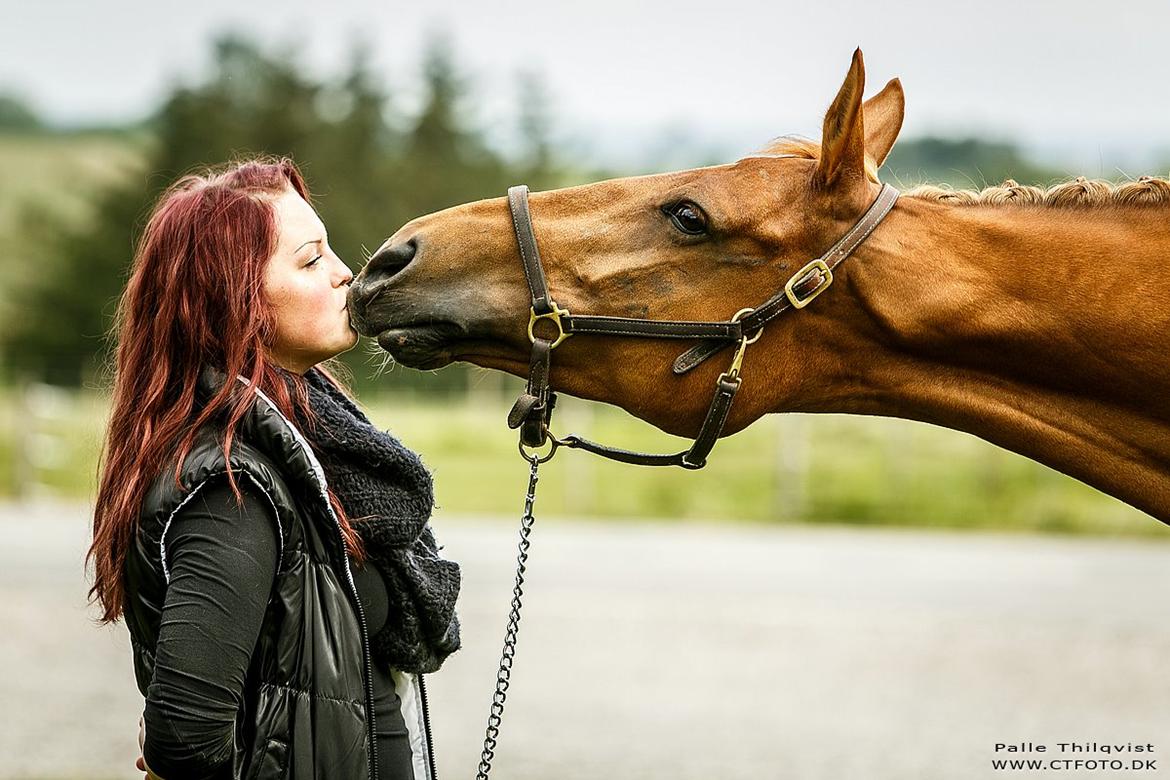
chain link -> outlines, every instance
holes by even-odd
[[[530,464],[530,476],[524,511],[521,523],[516,575],[502,655],[491,705],[487,728],[476,780],[488,780],[496,746],[515,652],[520,616],[523,583],[530,543],[528,538],[534,523],[533,509],[540,459],[526,457]]]

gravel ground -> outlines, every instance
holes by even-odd
[[[1165,605],[1170,588],[1170,543],[870,529],[538,521],[533,536],[519,646],[493,776],[513,780],[597,778],[770,778],[890,780],[1045,776],[1049,772],[993,770],[999,743],[1045,743],[1049,752],[1023,758],[1157,760],[1156,771],[1066,770],[1056,776],[1170,778],[1170,626]],[[0,648],[0,695],[6,725],[0,731],[0,778],[135,778],[137,722],[142,703],[134,685],[125,628],[97,628],[84,601],[82,562],[89,529],[84,506],[0,506],[0,618],[7,634]],[[471,778],[475,773],[512,586],[517,520],[440,517],[435,523],[447,554],[463,563],[465,584],[460,604],[466,646],[428,681],[440,776]],[[1153,754],[1061,753],[1060,743],[1153,743]]]

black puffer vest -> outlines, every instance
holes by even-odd
[[[307,442],[266,396],[261,395],[241,421],[231,451],[231,468],[237,480],[249,480],[273,502],[281,546],[278,568],[245,686],[243,706],[236,719],[233,778],[265,778],[373,780],[376,774],[372,751],[372,694],[367,633],[339,526],[326,497],[324,476]],[[125,619],[131,636],[137,685],[144,698],[153,676],[153,660],[168,577],[165,555],[168,522],[210,477],[226,471],[220,430],[210,425],[201,430],[181,469],[182,491],[175,486],[173,463],[156,479],[144,498],[136,541],[127,557]],[[223,380],[212,370],[200,376],[199,393],[207,399]],[[416,758],[416,777],[430,777],[428,756]],[[404,697],[404,717],[415,707],[414,696]],[[429,754],[429,739],[418,746]],[[411,676],[406,676],[407,686],[418,686]]]

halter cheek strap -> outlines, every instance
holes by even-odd
[[[804,308],[832,284],[834,269],[860,246],[892,209],[900,193],[887,183],[857,223],[821,256],[810,261],[790,277],[784,287],[754,308],[743,308],[727,321],[654,320],[596,315],[574,315],[557,305],[550,296],[532,224],[526,185],[517,185],[508,190],[508,202],[532,305],[527,333],[533,346],[527,385],[508,416],[509,428],[520,428],[520,447],[539,447],[551,439],[552,447],[546,458],[559,446],[583,449],[623,463],[700,469],[721,434],[735,396],[742,382],[740,370],[746,348],[758,338],[764,326],[787,310]],[[699,343],[680,355],[673,364],[674,374],[684,374],[726,347],[739,342],[730,367],[717,378],[715,393],[699,432],[688,451],[671,454],[648,454],[610,447],[572,435],[557,439],[548,428],[556,398],[549,385],[552,351],[569,336],[585,334],[654,338],[700,339]],[[545,336],[535,333],[542,319],[556,326],[556,333]]]

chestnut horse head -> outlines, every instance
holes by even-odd
[[[822,144],[783,140],[761,154],[729,164],[665,174],[611,180],[530,195],[531,217],[553,300],[571,313],[671,320],[729,320],[737,310],[766,301],[798,269],[835,242],[869,206],[880,189],[875,172],[892,147],[903,120],[903,93],[897,79],[863,103],[864,67],[860,49],[825,119]],[[457,359],[523,376],[528,371],[530,298],[505,197],[457,206],[410,222],[387,240],[354,281],[350,298],[354,324],[406,366],[434,369]],[[713,384],[727,360],[714,360],[680,378],[670,368],[686,343],[590,336],[569,339],[557,348],[551,383],[556,390],[617,405],[669,432],[693,435],[710,401]],[[774,410],[774,396],[783,384],[793,409],[815,403],[816,343],[832,337],[831,291],[814,307],[768,326],[761,341],[773,340],[767,368],[752,378],[751,353],[744,362],[747,381],[771,385],[768,402],[747,386],[726,426],[729,433]]]
[[[736,432],[770,411],[841,412],[905,417],[969,432],[1063,471],[1170,522],[1170,380],[1164,349],[1170,298],[1170,180],[1145,176],[1122,184],[1078,179],[1042,190],[1009,182],[977,192],[925,186],[901,196],[812,304],[769,321],[743,359],[742,384],[722,432]],[[883,189],[875,176],[900,131],[905,100],[897,79],[863,103],[864,70],[860,50],[825,118],[821,143],[780,140],[762,154],[725,165],[660,175],[620,179],[531,195],[529,212],[552,299],[570,313],[655,320],[722,321],[774,297],[797,272],[867,220]],[[352,321],[403,364],[427,369],[459,359],[524,376],[537,349],[529,341],[530,294],[508,199],[502,197],[459,206],[412,221],[388,239],[357,277],[350,293]],[[551,362],[551,389],[617,405],[668,432],[695,437],[709,411],[717,419],[713,390],[729,360],[718,356],[678,375],[672,369],[687,341],[590,334],[565,339]]]

